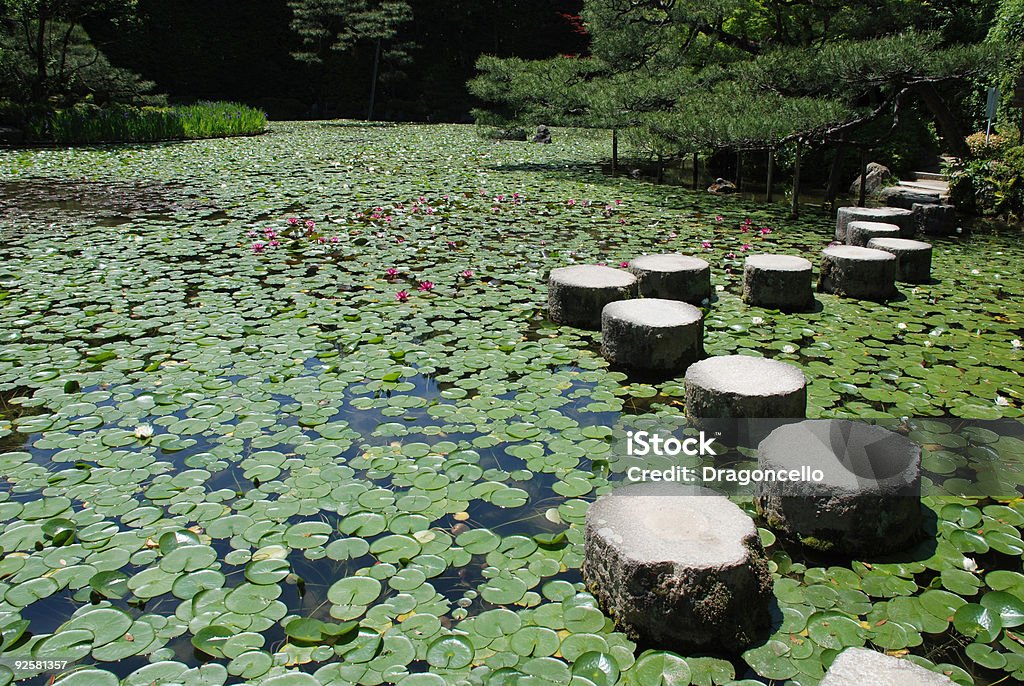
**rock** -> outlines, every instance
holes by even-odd
[[[704,356],[703,339],[703,313],[694,306],[678,301],[652,298],[616,301],[605,306],[602,315],[602,354],[612,365],[633,371],[664,374],[680,372]]]
[[[737,190],[735,184],[722,178],[718,178],[707,190],[709,193],[720,194],[728,194],[735,193]]]
[[[835,659],[818,686],[956,686],[954,681],[944,675],[927,669],[905,659],[889,656],[870,649],[852,647],[844,650]]]
[[[875,195],[879,191],[887,184],[894,180],[894,177],[888,168],[878,163],[872,162],[867,165],[866,170],[865,194],[869,196]],[[854,195],[859,195],[860,189],[861,178],[859,175],[850,186],[850,193]]]
[[[943,236],[953,235],[956,231],[957,218],[954,206],[945,204],[925,204],[915,203],[912,208],[917,230],[923,234]]]
[[[865,247],[870,239],[877,237],[898,238],[902,235],[900,227],[894,224],[881,222],[859,221],[852,221],[847,226],[847,243],[850,245]]]
[[[848,297],[866,300],[885,301],[896,295],[895,280],[897,261],[895,255],[884,251],[855,246],[844,245],[825,248],[822,252],[822,262],[819,272],[818,291]]]
[[[835,240],[840,243],[847,243],[847,225],[853,221],[868,221],[894,224],[902,228],[900,237],[909,238],[914,235],[916,228],[913,212],[909,209],[893,208],[876,208],[844,207],[838,209],[837,214]]]
[[[667,483],[638,483],[617,488],[592,504],[587,512],[584,539],[585,557],[582,570],[585,583],[608,615],[634,640],[680,652],[738,652],[762,639],[768,630],[772,579],[754,521],[727,498],[708,490]]]
[[[549,278],[549,318],[557,323],[583,328],[600,329],[602,309],[609,303],[637,297],[637,280],[634,275],[622,270],[596,265],[578,265],[551,270]]]
[[[810,261],[796,256],[769,254],[747,256],[744,263],[743,302],[757,306],[786,311],[799,311],[809,309],[813,303],[812,283],[812,265]]]
[[[740,355],[710,357],[690,366],[685,375],[685,403],[687,416],[700,425],[703,418],[746,419],[767,418],[803,418],[806,411],[806,377],[798,367],[765,358]]]
[[[926,204],[939,204],[941,200],[939,193],[923,191],[903,186],[890,186],[881,190],[878,194],[878,200],[888,206],[910,210],[915,203]]]
[[[882,554],[903,549],[914,542],[918,535],[921,521],[920,447],[904,436],[881,426],[847,420],[806,420],[779,427],[760,443],[758,449],[758,468],[765,470],[820,470],[821,481],[760,481],[755,488],[755,503],[773,530],[817,550],[853,555]]]
[[[891,238],[872,238],[866,247],[891,253],[897,257],[897,264],[896,279],[901,282],[916,283],[924,283],[930,281],[930,272],[932,252],[932,245],[928,243],[914,240]]]
[[[537,127],[536,133],[533,138],[534,143],[550,144],[552,141],[552,137],[549,128],[545,125],[542,124]]]
[[[628,270],[637,276],[639,293],[643,297],[677,300],[697,305],[710,298],[711,292],[710,265],[704,260],[679,254],[662,254],[637,257],[630,261]]]

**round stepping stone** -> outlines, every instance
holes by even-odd
[[[746,257],[744,265],[743,299],[747,304],[786,311],[796,311],[808,309],[813,303],[812,282],[812,263],[804,258],[786,255],[764,254]]]
[[[710,266],[704,259],[677,254],[662,254],[637,257],[629,262],[629,271],[637,276],[639,293],[644,297],[684,301],[693,304],[700,304],[711,296]]]
[[[549,318],[556,323],[583,328],[598,329],[601,325],[601,314],[604,306],[612,302],[637,297],[637,278],[627,271],[596,265],[578,265],[551,270],[549,278]]]
[[[855,221],[868,221],[895,224],[901,228],[901,237],[909,238],[913,236],[916,229],[916,222],[913,212],[908,209],[889,207],[872,208],[852,207],[841,207],[837,212],[835,240],[840,243],[847,243],[847,228],[849,223]]]
[[[904,659],[894,657],[869,649],[852,647],[845,649],[835,659],[818,686],[955,686],[955,682],[944,675],[927,669]]]
[[[899,226],[893,224],[881,222],[859,221],[852,221],[847,226],[847,244],[856,246],[865,247],[872,238],[899,238],[901,234],[901,230]]]
[[[681,371],[704,356],[703,341],[703,313],[694,306],[674,300],[646,298],[613,302],[603,308],[601,354],[613,365],[634,371],[656,373],[669,373]]]
[[[685,375],[685,402],[687,415],[694,420],[705,418],[803,418],[806,412],[806,376],[797,367],[781,362],[764,358],[740,355],[710,357],[690,366]]]
[[[897,266],[896,277],[899,282],[922,283],[930,280],[930,273],[932,253],[932,245],[928,243],[914,240],[894,238],[873,238],[868,243],[868,248],[889,252],[897,257]]]
[[[822,252],[822,261],[819,273],[818,291],[865,300],[885,301],[896,294],[895,281],[897,262],[896,256],[885,251],[856,246],[842,245],[825,248]]]
[[[621,486],[592,503],[586,516],[583,579],[602,607],[631,638],[677,651],[738,652],[757,641],[768,628],[772,579],[754,521],[730,500],[709,490],[676,484],[647,482]]]
[[[898,551],[913,543],[919,532],[921,518],[920,447],[903,435],[877,425],[847,420],[808,420],[778,427],[760,443],[758,449],[758,469],[784,471],[805,469],[810,478],[788,481],[759,481],[755,489],[755,502],[772,529],[813,549],[843,554],[874,554]]]
[[[919,204],[915,203],[912,208],[917,228],[920,232],[929,235],[951,235],[955,233],[957,220],[955,206],[946,204]]]

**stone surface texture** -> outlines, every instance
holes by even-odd
[[[903,659],[865,648],[847,648],[836,657],[819,686],[955,686],[955,682],[944,675],[930,670]]]
[[[637,277],[639,293],[646,298],[658,298],[682,301],[697,305],[710,298],[711,290],[710,265],[704,259],[678,254],[658,254],[638,257],[630,261],[629,271]]]
[[[926,235],[932,235],[945,236],[952,235],[956,232],[957,224],[957,218],[954,205],[944,204],[921,204],[913,204],[912,209],[917,230]]]
[[[803,258],[787,255],[764,254],[748,256],[744,264],[743,299],[748,304],[787,311],[799,311],[808,309],[813,305],[812,274],[813,268],[811,262]]]
[[[754,521],[726,497],[704,489],[664,483],[638,483],[617,488],[590,505],[585,526],[585,557],[582,570],[585,582],[602,607],[630,637],[654,646],[686,651],[738,652],[762,639],[770,624],[768,608],[771,600],[772,579]]]
[[[758,468],[765,470],[819,470],[820,481],[761,481],[755,487],[755,503],[773,531],[818,550],[842,554],[875,554],[900,550],[917,541],[921,520],[920,447],[903,435],[881,426],[858,421],[825,419],[804,421],[781,426],[770,433],[758,446]]]
[[[891,186],[883,189],[878,194],[879,200],[889,207],[895,207],[910,210],[914,204],[939,204],[941,200],[940,194],[936,192],[930,192],[903,186]]]
[[[689,366],[685,378],[685,399],[687,415],[696,420],[703,418],[783,418],[804,417],[806,410],[806,377],[800,369],[786,363],[759,357],[734,355],[708,358]]]
[[[818,291],[831,293],[836,295],[866,300],[886,301],[896,295],[895,281],[897,266],[897,256],[887,252],[863,247],[842,245],[825,248],[822,252],[822,260],[819,272]]]
[[[916,230],[916,225],[913,212],[907,209],[888,207],[869,208],[853,207],[842,207],[837,210],[835,240],[840,243],[847,243],[847,225],[853,221],[871,221],[895,224],[901,228],[901,237],[909,238],[913,236]]]
[[[597,265],[578,265],[551,270],[548,291],[549,318],[556,323],[590,329],[600,329],[601,315],[604,306],[612,302],[637,297],[637,281],[635,276],[625,271]]]
[[[683,371],[691,364],[704,357],[703,338],[703,313],[697,308],[684,302],[653,298],[645,298],[613,302],[603,308],[601,354],[615,366],[638,372],[664,374]]]
[[[871,238],[879,237],[900,238],[902,231],[899,226],[892,223],[864,221],[859,220],[851,222],[847,225],[847,244],[856,246],[865,247]]]
[[[869,241],[867,248],[881,250],[894,254],[897,258],[897,270],[896,277],[898,281],[910,283],[924,283],[930,280],[932,252],[932,245],[925,242],[906,239],[880,238],[874,238]]]

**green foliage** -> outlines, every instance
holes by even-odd
[[[1010,145],[1007,138],[1000,136],[997,141],[991,141],[988,146],[981,144],[974,147],[976,155],[964,160],[957,160],[946,170],[949,177],[952,197],[955,202],[983,214],[1007,216],[1019,219],[1024,217],[1024,145]],[[983,140],[984,134],[974,134]]]
[[[293,13],[291,28],[302,39],[303,49],[294,53],[293,57],[302,61],[317,63],[322,62],[329,53],[345,53],[361,42],[393,39],[401,26],[412,19],[412,11],[406,0],[289,0],[288,5]]]
[[[3,23],[0,27],[0,93],[15,101],[42,104],[70,105],[87,99],[98,103],[115,102],[139,102],[154,86],[129,70],[114,67],[94,45],[82,27],[82,22],[102,15],[115,20],[130,17],[135,8],[136,0],[2,0],[0,10]]]
[[[67,144],[110,142],[139,142],[165,140],[211,138],[262,133],[266,126],[266,115],[261,111],[238,103],[215,102],[203,102],[198,104],[169,107],[142,107],[118,106],[103,108],[92,105],[81,105],[36,116],[25,122],[27,136],[34,141]]]

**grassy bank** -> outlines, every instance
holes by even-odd
[[[80,106],[27,118],[25,125],[26,140],[30,142],[73,144],[113,142],[143,142],[224,137],[259,134],[266,129],[266,116],[263,111],[242,104],[226,102],[201,102],[196,104],[167,107],[121,107],[101,108],[93,106]]]

